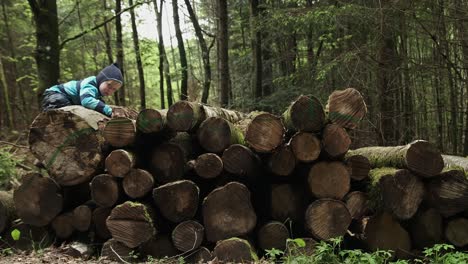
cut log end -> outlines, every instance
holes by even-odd
[[[217,155],[213,153],[206,153],[201,155],[196,159],[194,168],[196,173],[201,177],[207,179],[215,178],[216,177],[220,175],[223,169],[223,162],[221,158]]]
[[[250,123],[247,128],[245,139],[246,143],[253,149],[258,152],[263,153],[269,153],[279,146],[280,146],[283,141],[285,130],[280,118],[271,114],[267,113],[263,113],[254,117],[254,118]]]
[[[316,239],[326,240],[345,235],[348,228],[352,220],[351,215],[345,204],[341,201],[329,199],[320,199],[312,203],[308,208],[306,212],[306,227]]]
[[[204,237],[204,227],[199,223],[195,221],[190,220],[181,223],[175,227],[172,233],[172,240],[175,247],[179,250],[183,252],[191,251],[198,248],[203,241]]]
[[[448,241],[452,244],[459,247],[463,247],[467,245],[468,245],[468,219],[466,218],[457,218],[452,220],[448,223],[445,231],[445,235]]]
[[[222,118],[216,117],[211,117],[202,122],[197,132],[198,140],[204,149],[210,152],[217,153],[221,153],[228,147],[233,144],[238,143],[242,142],[237,140],[233,141],[236,137],[234,129],[230,123],[226,120]]]
[[[286,242],[289,237],[289,232],[287,228],[283,223],[274,221],[276,222],[270,222],[261,227],[258,232],[258,243],[260,248],[264,250],[269,250],[273,248],[278,249],[284,251],[286,248]]]
[[[103,135],[106,141],[111,145],[118,148],[128,146],[133,144],[135,140],[136,136],[136,130],[135,121],[131,119],[123,117],[117,117],[107,122],[104,130]]]
[[[268,160],[268,166],[271,172],[277,175],[282,176],[286,176],[291,175],[295,168],[297,160],[293,152],[289,146],[281,146],[273,152]]]
[[[224,262],[233,262],[237,263],[252,262],[259,259],[248,241],[238,238],[231,238],[225,240],[219,241],[216,245],[214,249],[214,255],[220,260]]]
[[[228,148],[223,152],[222,159],[225,170],[230,173],[237,175],[249,175],[253,173],[258,165],[258,159],[251,149],[245,146],[238,144],[234,144]]]
[[[329,124],[324,128],[322,135],[322,143],[324,151],[331,157],[335,158],[339,157],[343,155],[348,151],[351,144],[351,140],[346,130],[338,125],[334,124]]]
[[[344,200],[349,211],[353,219],[360,219],[369,213],[370,209],[368,205],[368,198],[366,194],[362,192],[357,191],[347,194]]]
[[[91,188],[91,196],[97,205],[103,207],[110,207],[114,205],[118,201],[120,194],[120,189],[119,184],[116,179],[112,175],[106,174],[101,174],[94,177],[90,184]]]
[[[290,143],[291,148],[297,160],[304,162],[312,162],[318,158],[321,151],[321,145],[320,141],[314,134],[310,133],[303,132],[299,132],[292,137]]]
[[[110,239],[103,244],[101,254],[101,258],[107,259],[109,260],[118,262],[118,263],[131,261],[132,259],[131,253],[133,249],[118,241],[114,239]]]
[[[443,235],[443,219],[441,215],[436,209],[431,208],[427,210],[420,211],[415,215],[411,221],[410,230],[409,229],[415,248],[422,249],[441,243]]]
[[[130,197],[134,199],[143,197],[147,194],[153,189],[154,181],[153,176],[148,172],[144,170],[140,169],[132,169],[124,178],[122,184],[124,190],[126,194]]]
[[[352,180],[360,181],[365,179],[369,177],[369,172],[371,168],[369,160],[365,156],[359,155],[351,155],[350,157],[346,156],[346,160],[345,158],[346,163],[351,170],[351,172],[350,176]]]
[[[289,127],[299,131],[312,132],[319,132],[322,128],[325,119],[325,115],[322,104],[320,102],[316,97],[312,96],[307,96],[301,95],[290,107],[283,115],[285,122]]]
[[[130,169],[134,167],[135,163],[135,156],[131,153],[127,151],[122,149],[112,151],[105,160],[105,167],[108,173],[116,177],[124,177],[130,170]]]
[[[166,122],[166,115],[167,111],[166,110],[144,109],[139,112],[136,122],[137,130],[143,133],[156,133],[161,131],[164,129]]]
[[[182,179],[185,171],[185,165],[187,161],[186,156],[183,149],[179,145],[172,143],[164,143],[160,145],[153,151],[151,156],[149,169],[151,174],[155,176],[155,180],[160,183],[166,183],[171,182]]]
[[[364,100],[360,92],[353,88],[349,88],[339,91],[334,91],[329,97],[327,106],[328,112],[328,117],[332,122],[341,126],[345,128],[352,129],[356,128],[360,120],[364,117],[367,112],[367,108]]]
[[[85,205],[82,205],[77,207],[73,210],[72,217],[72,226],[77,230],[83,232],[87,231],[90,227],[92,219],[92,210],[89,206]]]
[[[350,179],[349,172],[346,166],[341,162],[326,162],[322,161],[313,165],[310,170],[308,176],[308,180],[309,188],[311,192],[315,197],[320,198],[331,198],[340,200],[349,192],[350,188]]]
[[[198,123],[201,119],[201,112],[202,114],[201,106],[195,103],[190,102],[186,101],[179,101],[171,105],[167,113],[167,123],[170,128],[175,131],[179,131],[181,132],[185,131],[189,131],[196,127],[200,123]]]
[[[430,143],[426,141],[419,140],[411,143],[409,148],[406,154],[406,158],[408,169],[423,177],[432,177],[437,175],[441,172],[444,167],[444,162],[441,153]]]

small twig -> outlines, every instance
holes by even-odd
[[[12,146],[19,148],[29,148],[29,146],[22,145],[18,145],[10,142],[4,141],[0,141],[0,144],[4,144]]]
[[[28,171],[32,171],[33,170],[32,168],[25,165],[21,163],[16,163],[16,167],[17,166],[23,169]]]
[[[123,263],[130,264],[130,263],[121,258],[119,254],[114,250],[112,246],[110,246],[110,248],[112,251]]]

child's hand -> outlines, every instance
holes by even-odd
[[[117,117],[125,117],[125,111],[121,108],[114,107],[113,110],[111,118],[112,116],[112,118]]]

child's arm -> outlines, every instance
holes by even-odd
[[[90,84],[86,84],[81,87],[80,92],[80,97],[81,105],[87,108],[95,110],[101,113],[110,117],[112,116],[112,108],[96,98],[98,94],[98,92],[97,88]]]

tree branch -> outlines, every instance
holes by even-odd
[[[67,42],[77,39],[93,31],[94,31],[110,22],[123,13],[128,11],[140,5],[149,3],[152,2],[148,0],[142,2],[136,3],[133,5],[124,9],[123,10],[112,17],[109,18],[89,29],[87,29],[79,33],[72,37],[68,38],[61,42],[59,48],[61,51]],[[33,0],[29,0],[27,1],[31,1]]]
[[[76,1],[74,6],[70,12],[63,18],[62,19],[58,24],[59,26],[64,23],[69,16],[73,13],[78,5],[78,3],[80,2]]]

